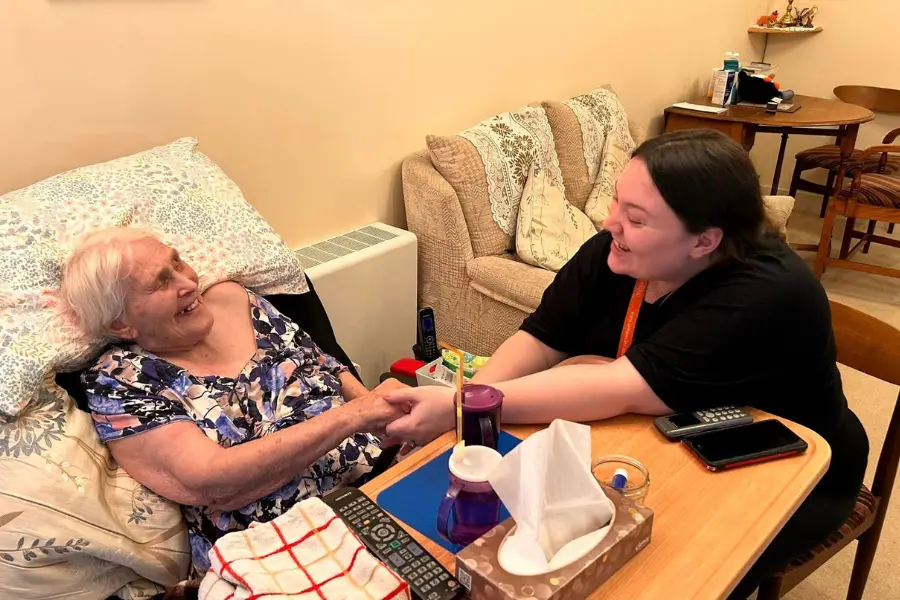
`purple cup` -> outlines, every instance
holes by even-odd
[[[500,428],[503,394],[495,388],[486,385],[474,384],[463,385],[462,391],[463,439],[467,446],[482,445],[496,450]]]
[[[476,454],[473,458],[476,466],[467,468],[460,463],[456,451],[450,459],[450,485],[438,508],[437,525],[438,531],[443,538],[454,544],[465,546],[473,542],[499,523],[501,501],[486,478],[501,457],[495,450],[485,447],[474,447],[462,450]]]

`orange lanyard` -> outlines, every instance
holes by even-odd
[[[648,285],[648,280],[637,280],[630,300],[622,330],[617,354],[617,358],[623,356],[631,346],[639,313],[647,291]]]

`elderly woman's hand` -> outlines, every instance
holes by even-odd
[[[405,384],[394,378],[390,378],[377,385],[372,391],[384,396],[386,396],[392,392],[408,388],[411,386]]]
[[[358,430],[379,435],[383,434],[388,424],[407,414],[406,407],[402,405],[396,405],[386,402],[381,394],[375,390],[355,399],[345,406],[353,410],[358,420]]]

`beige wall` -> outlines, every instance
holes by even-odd
[[[766,0],[695,0],[689,5],[669,0],[555,0],[275,0],[0,0],[0,193],[72,167],[115,157],[190,134],[242,187],[247,197],[293,246],[377,220],[404,223],[398,166],[403,156],[423,146],[426,133],[452,133],[494,113],[541,99],[562,99],[609,82],[615,86],[635,120],[658,128],[662,107],[706,89],[709,72],[729,49],[757,57],[762,40],[751,40],[744,30],[762,11]]]
[[[785,87],[806,95],[834,98],[831,90],[838,85],[851,84],[870,85],[900,89],[900,67],[896,63],[900,30],[900,2],[893,0],[797,0],[794,6],[803,7],[815,4],[820,8],[815,22],[825,30],[817,34],[798,36],[770,36],[765,60],[780,66],[777,79]],[[770,183],[778,150],[779,136],[759,135],[753,155],[763,181]],[[880,143],[887,131],[900,127],[900,115],[876,114],[876,120],[861,127],[857,147],[865,147]],[[794,166],[793,156],[801,149],[832,142],[827,138],[793,136],[789,141],[781,184],[782,189],[788,189]],[[787,0],[769,0],[770,10],[776,8],[783,13]]]

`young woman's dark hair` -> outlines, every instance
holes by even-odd
[[[764,207],[757,174],[747,151],[737,143],[722,133],[714,130],[685,130],[648,139],[634,151],[633,156],[644,162],[655,185],[666,202],[680,218],[689,232],[697,234],[713,226],[723,230],[723,238],[718,252],[721,257],[741,260],[763,237],[766,226]]]

